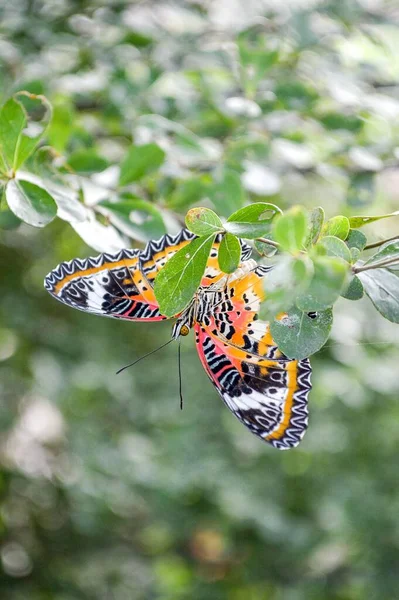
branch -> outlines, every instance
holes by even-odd
[[[353,267],[352,271],[356,274],[367,270],[382,268],[395,265],[398,264],[399,266],[399,257],[395,257],[388,260],[383,260],[379,262],[373,264],[360,266],[361,267]]]
[[[398,235],[393,236],[393,237],[370,244],[365,246],[364,250],[366,250],[376,248],[386,243],[394,240],[399,239],[399,235]]]
[[[265,238],[256,238],[256,241],[270,245],[276,248],[277,248],[281,247],[279,243],[269,239]]]

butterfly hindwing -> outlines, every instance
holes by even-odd
[[[263,298],[263,278],[269,269],[262,267],[257,267],[228,284],[224,292],[224,300],[216,305],[214,311],[195,326],[197,348],[202,364],[223,400],[238,419],[263,440],[280,449],[292,448],[300,442],[307,428],[307,398],[310,387],[310,365],[308,360],[297,361],[287,359],[279,350],[271,336],[268,323],[257,319],[257,313],[260,303]]]

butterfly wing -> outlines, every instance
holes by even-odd
[[[55,298],[68,305],[83,311],[115,318],[139,321],[158,321],[166,318],[159,311],[153,290],[154,279],[160,270],[173,255],[197,236],[184,229],[175,236],[166,235],[155,241],[150,241],[143,250],[121,250],[117,255],[101,254],[96,257],[85,259],[77,259],[62,263],[45,277],[45,287]],[[221,238],[218,236],[215,241],[203,280],[207,286],[219,273],[217,261],[217,253]],[[250,248],[242,243],[243,256],[248,256]]]
[[[287,359],[278,349],[271,336],[268,323],[257,319],[257,313],[263,294],[262,278],[266,275],[267,269],[259,267],[226,287],[224,300],[202,322],[195,325],[196,343],[200,359],[208,375],[226,404],[239,420],[255,434],[278,449],[286,449],[294,447],[300,442],[306,430],[308,421],[307,400],[311,386],[310,381],[311,368],[308,359],[299,361]]]
[[[94,258],[78,259],[62,263],[45,277],[45,287],[55,298],[68,305],[84,311],[115,318],[139,321],[158,321],[166,318],[159,311],[153,290],[152,282],[159,269],[181,248],[196,236],[187,230],[183,230],[176,236],[165,235],[157,241],[150,241],[142,251],[123,249],[117,255],[102,254]]]

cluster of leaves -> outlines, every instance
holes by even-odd
[[[325,221],[324,210],[320,207],[309,210],[297,205],[284,213],[275,203],[255,202],[237,210],[224,221],[210,208],[192,208],[186,216],[186,225],[198,237],[171,259],[156,279],[155,292],[162,312],[169,317],[177,315],[188,305],[200,283],[216,234],[223,234],[218,259],[221,270],[227,274],[232,273],[239,265],[241,253],[240,238],[252,240],[260,256],[276,256],[274,269],[265,280],[266,300],[260,315],[271,321],[271,332],[280,349],[291,358],[305,358],[320,349],[328,338],[332,324],[332,306],[340,296],[357,301],[366,292],[382,315],[394,322],[399,323],[399,277],[387,268],[399,264],[399,240],[377,243],[381,247],[373,257],[363,260],[362,253],[367,248],[367,239],[358,227],[399,213],[370,217],[348,217],[340,215]],[[46,97],[25,92],[21,92],[5,103],[0,112],[0,174],[3,179],[3,204],[0,219],[5,228],[22,222],[41,228],[65,213],[73,226],[77,214],[83,213],[83,220],[90,223],[88,239],[99,238],[101,247],[104,232],[111,229],[119,237],[120,246],[127,245],[127,236],[144,241],[163,234],[166,230],[160,210],[151,203],[133,194],[128,187],[161,166],[165,159],[165,153],[156,143],[130,147],[121,162],[115,184],[115,192],[92,207],[85,206],[48,178],[44,180],[22,170],[37,148],[51,122],[52,108]],[[89,150],[75,152],[66,160],[60,159],[59,171],[81,186],[77,173],[89,173],[93,170],[104,170],[107,166],[96,153]],[[98,214],[107,217],[103,225],[95,218],[94,207]],[[53,149],[41,146],[35,156]],[[225,198],[232,192],[226,180]],[[235,176],[231,173],[227,178],[234,182]],[[29,119],[29,112],[34,114],[34,120]]]
[[[324,210],[320,207],[307,211],[304,207],[295,206],[284,213],[275,205],[268,203],[254,203],[235,212],[223,223],[217,214],[208,208],[196,208],[189,211],[186,217],[186,226],[198,236],[172,258],[161,271],[155,282],[155,292],[162,312],[168,316],[173,316],[181,312],[189,303],[200,283],[216,234],[223,234],[218,253],[219,266],[227,275],[239,267],[241,252],[240,238],[254,240],[259,254],[269,256],[276,253],[274,269],[265,278],[265,300],[260,315],[271,321],[271,332],[279,348],[290,358],[302,359],[321,349],[329,336],[333,319],[332,307],[340,296],[350,300],[360,300],[366,292],[379,312],[390,321],[399,323],[399,277],[387,268],[399,266],[399,239],[387,240],[368,246],[366,235],[358,229],[368,223],[397,215],[399,212],[377,216],[336,216],[325,221]],[[363,260],[363,252],[371,247],[380,247],[374,255]]]

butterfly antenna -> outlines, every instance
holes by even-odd
[[[126,369],[132,366],[133,366],[145,358],[157,352],[169,344],[173,341],[174,341],[173,338],[167,342],[163,344],[157,348],[140,357],[140,358],[129,364],[123,367],[116,372],[116,374],[119,374]]]
[[[183,403],[182,386],[181,365],[181,339],[179,336],[178,345],[178,367],[179,387],[180,407],[181,411],[183,408]]]

